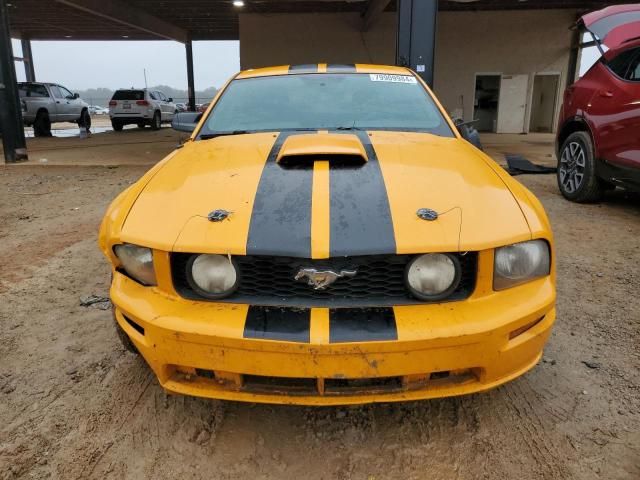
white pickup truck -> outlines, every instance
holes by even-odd
[[[89,105],[80,98],[77,93],[72,93],[66,88],[58,84],[38,82],[19,82],[18,89],[21,102],[23,121],[26,126],[33,126],[35,136],[51,136],[51,123],[68,122],[75,123],[89,131],[91,124],[91,119],[88,109]]]

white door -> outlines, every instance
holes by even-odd
[[[526,104],[529,75],[523,74],[519,75],[503,75],[501,79],[498,110],[497,133],[523,133],[524,131]]]

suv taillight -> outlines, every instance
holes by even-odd
[[[117,105],[117,101],[113,100],[110,100],[109,102],[109,106],[115,106]]]
[[[144,106],[148,106],[149,104],[150,103],[146,100],[137,100],[136,103],[137,105]]]

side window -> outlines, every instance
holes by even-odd
[[[640,49],[636,49],[636,53],[637,53],[635,57],[632,61],[627,73],[626,79],[632,81],[636,82],[640,82]]]
[[[60,90],[58,86],[54,85],[50,85],[50,87],[49,87],[54,97],[59,99],[64,98],[64,96]]]
[[[157,96],[156,92],[152,91],[149,91],[149,95],[152,100],[159,100],[159,98]]]
[[[167,101],[167,97],[161,92],[157,92],[157,94],[159,98],[161,101],[165,101],[165,102]]]
[[[19,84],[19,97],[28,97],[35,98],[33,97],[44,98],[49,97],[49,94],[45,86],[40,84]]]
[[[73,97],[73,95],[69,90],[64,87],[60,86],[58,86],[59,89],[64,97],[69,99]]]
[[[629,72],[632,62],[637,55],[640,51],[640,49],[636,48],[625,51],[621,53],[608,62],[608,67],[619,77],[623,79],[629,79]]]
[[[31,85],[29,96],[34,97],[49,97],[49,94],[45,86],[40,84],[34,84],[36,85]]]

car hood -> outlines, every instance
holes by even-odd
[[[531,232],[518,203],[496,171],[501,167],[462,139],[440,137],[424,133],[406,133],[373,131],[337,134],[318,133],[308,134],[266,133],[226,136],[187,143],[148,181],[130,210],[122,228],[121,240],[169,251],[292,256],[308,258],[326,258],[330,256],[479,250],[531,238]],[[219,222],[207,218],[214,210],[224,210],[228,216]],[[425,211],[423,220],[416,212]]]
[[[610,6],[605,8],[585,15],[578,20],[577,24],[595,35],[597,40],[611,50],[615,50],[624,44],[640,37],[640,5],[636,4]]]

